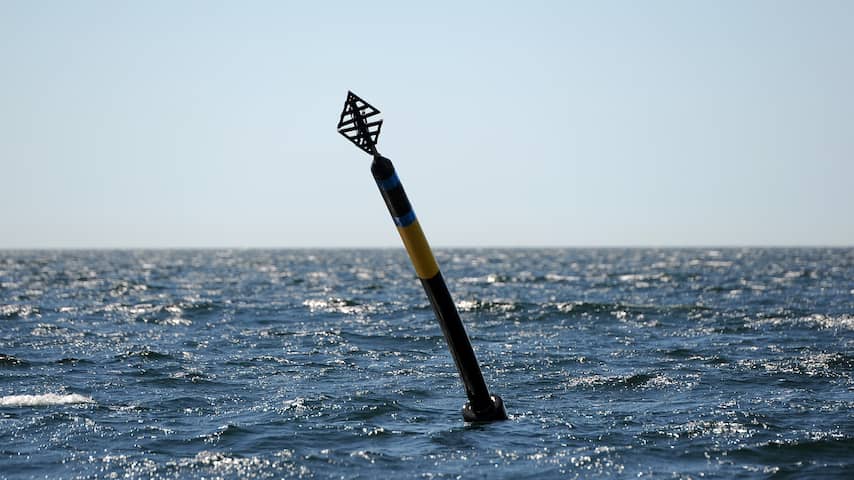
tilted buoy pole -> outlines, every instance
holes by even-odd
[[[476,422],[508,419],[501,397],[489,393],[473,349],[461,319],[433,254],[391,161],[378,153],[376,144],[383,120],[373,118],[381,112],[349,91],[338,125],[338,131],[361,149],[373,156],[371,171],[402,239],[411,261],[432,305],[467,394],[468,400],[462,411],[465,421]]]

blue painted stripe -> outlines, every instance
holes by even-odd
[[[401,217],[393,217],[394,222],[396,226],[401,227],[405,227],[411,225],[416,219],[415,213],[413,209],[409,213]]]
[[[401,182],[395,171],[392,176],[384,180],[377,180],[377,183],[380,189],[387,191],[391,190],[399,186]]]

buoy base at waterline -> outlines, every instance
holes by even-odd
[[[484,409],[480,410],[476,410],[472,407],[471,402],[467,402],[463,408],[462,412],[465,422],[485,422],[503,420],[507,420],[508,419],[503,400],[498,395],[490,395],[491,403]]]

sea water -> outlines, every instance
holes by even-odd
[[[467,425],[460,416],[465,395],[428,301],[402,250],[0,251],[0,478],[749,478],[852,478],[854,474],[854,249],[512,249],[438,250],[437,255],[492,391],[505,399],[509,421]]]

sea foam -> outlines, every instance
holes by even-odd
[[[0,397],[0,407],[38,406],[62,405],[84,403],[95,403],[94,399],[78,394],[68,394],[64,395],[50,393],[38,395],[13,395]]]

